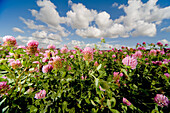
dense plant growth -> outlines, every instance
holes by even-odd
[[[159,42],[156,44],[149,44],[150,49],[146,51],[146,43],[136,45],[136,49],[124,47],[120,49],[113,48],[109,50],[100,50],[96,48],[92,48],[88,47],[81,49],[75,45],[75,50],[70,50],[65,46],[59,50],[50,44],[46,50],[38,48],[39,43],[33,40],[28,42],[26,47],[24,46],[17,46],[17,43],[14,37],[10,36],[5,36],[3,39],[4,43],[0,47],[0,107],[2,111],[10,113],[13,112],[19,113],[20,112],[26,113],[27,112],[42,112],[40,113],[49,112],[68,112],[72,113],[77,112],[111,112],[116,113],[123,112],[121,113],[132,112],[154,112],[152,113],[167,112],[170,110],[168,106],[170,95],[170,48],[165,48],[168,46]],[[106,42],[102,37],[101,42]]]

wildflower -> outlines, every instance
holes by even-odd
[[[62,68],[62,61],[60,57],[58,56],[54,57],[53,58],[53,64],[52,65],[54,69],[58,69]]]
[[[128,106],[132,105],[131,104],[131,102],[127,100],[127,99],[123,97],[123,103],[127,105]]]
[[[96,61],[94,64],[94,66],[99,66],[98,62]]]
[[[159,46],[163,46],[164,45],[160,42],[157,42],[158,47]]]
[[[151,51],[150,49],[149,55],[151,55],[156,56],[157,52],[157,50],[152,49]]]
[[[123,64],[127,66],[130,66],[132,68],[130,69],[135,69],[137,64],[138,64],[136,59],[132,57],[132,59],[130,56],[126,56],[128,57],[125,57],[122,61]]]
[[[46,91],[44,89],[40,91],[41,92],[36,93],[34,98],[39,99],[45,98],[46,94]]]
[[[82,80],[86,80],[87,76],[84,77],[82,74],[81,78]]]
[[[133,57],[136,58],[142,58],[142,52],[140,51],[136,51],[134,55],[133,53]]]
[[[71,57],[73,60],[74,56],[75,55],[70,55],[70,59]]]
[[[164,74],[168,79],[170,76],[170,74],[168,73],[164,73]]]
[[[159,66],[160,65],[162,65],[162,61],[152,61],[152,63]]]
[[[168,46],[168,44],[165,44],[165,46]]]
[[[8,36],[4,36],[3,39],[4,44],[2,45],[7,46],[15,46],[17,44],[16,39],[12,36],[6,35]]]
[[[161,60],[163,61],[163,64],[168,64],[168,60],[166,59]]]
[[[49,64],[44,66],[43,65],[42,72],[45,73],[50,72],[53,68],[51,64]]]
[[[146,45],[146,42],[141,43],[144,45]]]
[[[137,43],[137,45],[140,45],[140,43]]]
[[[8,59],[8,63],[9,61],[10,63],[16,60],[14,59]]]
[[[32,40],[31,40],[27,43],[27,47],[26,50],[28,54],[34,54],[38,52],[38,49],[37,48],[39,44],[38,41]]]
[[[50,60],[46,57],[45,56],[42,60],[42,62],[48,62]]]
[[[158,105],[158,106],[162,107],[167,106],[168,108],[169,101],[167,97],[165,95],[161,94],[156,94],[155,98],[154,96],[154,100]]]
[[[27,46],[30,47],[36,47],[37,48],[39,44],[38,41],[34,40],[30,40],[29,42],[28,40]]]
[[[83,60],[90,61],[94,60],[93,59],[93,49],[89,48],[91,47],[88,47],[84,48],[85,49],[81,52],[85,55],[83,55]]]
[[[123,75],[123,73],[120,73],[119,76],[122,77]]]
[[[10,63],[10,67],[11,65],[13,69],[16,69],[22,66],[20,61],[18,60],[15,61],[15,60],[11,62]]]
[[[121,49],[125,49],[124,45],[123,47],[122,45]]]
[[[46,50],[44,54],[44,58],[45,57],[49,58],[52,57],[52,52],[51,54],[50,50]]]
[[[164,49],[161,51],[160,52],[161,55],[165,54]]]
[[[75,54],[78,52],[76,50],[72,50],[72,53]]]
[[[58,54],[58,50],[54,50],[54,55]]]
[[[99,51],[99,54],[103,54],[103,52],[101,51]]]
[[[55,45],[48,45],[47,48],[50,49],[55,49],[56,48]]]
[[[62,52],[60,53],[68,53],[68,48],[66,47],[62,47],[60,51]]]
[[[1,82],[0,83],[0,93],[2,97],[3,94],[7,94],[7,93],[10,89],[9,85],[7,85],[7,82],[3,81]]]
[[[116,55],[112,55],[112,58],[116,58]]]
[[[66,68],[69,72],[71,70],[71,66],[67,65]]]

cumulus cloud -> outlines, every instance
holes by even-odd
[[[118,2],[117,4],[116,2],[112,4],[112,7],[117,7],[118,6]]]
[[[16,32],[24,33],[24,31],[19,28],[15,27],[14,26],[13,31]]]
[[[112,38],[123,37],[129,37],[131,34],[133,37],[140,36],[146,36],[151,37],[155,36],[157,32],[157,28],[156,27],[157,25],[162,23],[162,20],[170,18],[170,14],[167,12],[170,12],[170,6],[163,8],[161,8],[157,5],[156,4],[158,0],[149,0],[148,2],[144,3],[140,0],[129,0],[127,6],[123,5],[119,6],[119,10],[121,7],[124,11],[126,15],[125,16],[121,16],[117,19],[114,20],[110,19],[110,14],[104,11],[99,13],[97,12],[95,13],[98,13],[92,17],[94,17],[94,21],[93,19],[85,24],[84,27],[74,27],[72,28],[77,28],[76,30],[76,34],[83,37],[93,38],[108,37]],[[77,19],[75,22],[72,22],[72,26],[77,25],[78,22],[83,23]],[[92,25],[88,24],[92,21],[94,22],[94,25]],[[76,15],[79,13],[75,12],[74,15]],[[77,6],[77,4],[73,4],[76,6]],[[82,3],[81,6],[83,7]],[[81,12],[82,11],[78,12],[81,13]],[[94,32],[91,31],[93,30]]]
[[[19,18],[26,24],[29,29],[31,29],[44,30],[45,28],[45,26],[43,25],[35,25],[35,22],[34,21],[29,19],[27,20],[26,20],[22,17]]]
[[[136,26],[135,29],[136,27],[135,31],[132,32],[132,36],[148,36],[152,37],[156,35],[156,25],[152,23],[148,23],[143,21],[138,21]]]
[[[127,32],[128,32],[134,36],[147,36],[152,37],[156,35],[156,25],[161,23],[163,19],[170,19],[170,6],[163,8],[161,8],[157,5],[156,4],[158,0],[149,0],[148,2],[144,3],[141,2],[141,0],[129,0],[127,6],[123,5],[118,8],[123,8],[123,9],[126,14],[125,16],[120,16],[118,20],[117,18],[114,22],[118,23],[122,23],[124,27],[125,27]]]
[[[48,34],[47,32],[43,31],[34,31],[36,32],[32,33],[32,36],[41,41],[42,40],[47,39],[52,40],[56,42],[61,42],[62,40],[60,35],[58,34],[50,33]]]
[[[163,31],[170,32],[170,26],[166,27],[165,27],[160,30]]]
[[[35,16],[37,20],[39,20],[45,23],[50,26],[59,27],[61,29],[60,23],[65,23],[65,21],[64,17],[60,17],[60,16],[57,10],[56,11],[56,7],[51,1],[47,0],[42,0],[44,1],[38,0],[37,3],[37,4],[40,8],[40,9],[39,13],[37,10],[33,10],[35,9],[30,10],[33,16]]]
[[[32,32],[32,36],[36,38],[45,39],[47,36],[47,32],[43,31],[39,31],[41,32],[37,31],[33,33]]]
[[[71,8],[72,10],[67,12],[67,23],[74,29],[88,28],[90,23],[91,22],[93,21],[97,13],[97,11],[92,9],[92,10],[87,9],[83,4],[79,3],[77,4],[73,4]]]
[[[97,11],[93,9],[89,9],[84,5],[81,3],[74,3],[70,0],[68,0],[68,4],[71,8],[72,9],[67,12],[65,17],[60,16],[59,12],[57,11],[57,7],[49,0],[38,0],[37,3],[40,9],[39,10],[31,9],[32,16],[36,18],[35,19],[40,21],[44,23],[43,25],[36,25],[36,21],[34,20],[25,19],[21,17],[20,18],[27,26],[30,29],[38,30],[33,33],[32,32],[32,37],[36,37],[38,39],[44,39],[44,43],[50,42],[51,44],[53,40],[58,40],[55,42],[60,42],[62,41],[62,37],[66,37],[71,33],[66,29],[65,25],[70,26],[74,30],[77,35],[86,38],[94,38],[107,37],[112,38],[125,37],[134,36],[132,37],[141,36],[145,36],[152,37],[156,35],[157,31],[157,25],[163,23],[161,22],[165,19],[170,19],[170,6],[164,7],[165,8],[160,8],[157,4],[158,0],[149,0],[145,3],[144,3],[140,0],[128,0],[128,4],[126,5],[120,5],[119,8],[117,3],[112,4],[113,7],[118,7],[118,9],[122,9],[125,13],[126,14],[119,17],[120,18],[114,20],[110,18],[112,16],[105,11],[97,12]],[[168,31],[169,33],[169,27],[165,28],[162,28],[161,31]],[[83,46],[82,42],[81,43]],[[92,45],[94,44],[89,44]],[[118,44],[117,47],[119,46]]]
[[[113,22],[110,18],[110,14],[106,13],[108,12],[103,11],[103,12],[98,13],[95,19],[96,24],[97,24],[100,29],[105,29],[111,26]]]
[[[68,5],[73,5],[73,2],[70,0],[68,0]]]
[[[102,31],[99,29],[95,27],[91,26],[91,27],[86,28],[88,29],[78,29],[76,30],[76,34],[82,37],[87,38],[85,37],[92,38],[97,38],[102,37]]]

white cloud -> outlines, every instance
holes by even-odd
[[[136,27],[135,31],[132,32],[132,36],[148,36],[152,37],[156,35],[156,25],[152,23],[148,23],[143,21],[138,21],[136,26],[135,29]]]
[[[46,39],[55,41],[56,42],[61,42],[62,40],[60,35],[58,34],[49,33],[48,35],[48,33],[44,31],[39,31],[41,32],[37,31],[33,33],[32,32],[32,36],[41,41],[42,40]]]
[[[108,14],[108,13],[104,11],[105,12],[102,12],[98,14],[97,15],[95,21],[98,26],[100,29],[104,29],[110,27],[111,26],[113,22],[110,18],[110,14]]]
[[[88,28],[90,23],[91,22],[93,21],[97,13],[96,10],[90,10],[86,8],[83,4],[79,3],[77,4],[73,4],[71,8],[72,10],[67,12],[67,23],[74,29]]]
[[[116,2],[112,4],[112,7],[117,7],[118,6],[118,2],[117,4]]]
[[[125,16],[120,16],[119,19],[117,19],[113,22],[122,23],[124,27],[125,27],[127,32],[131,34],[131,31],[132,33],[132,36],[146,36],[153,37],[155,34],[156,36],[156,25],[161,23],[163,19],[169,19],[170,17],[170,6],[163,8],[159,8],[158,4],[157,6],[156,4],[158,0],[149,0],[148,2],[144,3],[141,2],[141,0],[129,0],[128,2],[128,6],[123,5],[118,8],[123,8],[126,14]],[[145,30],[146,28],[146,32]],[[133,33],[132,31],[134,31]]]
[[[33,38],[34,37],[43,39],[47,37],[47,33],[44,31],[39,31],[41,32],[37,31],[33,33],[32,34]]]
[[[36,10],[34,9],[30,10],[35,19],[44,23],[46,24],[40,25],[35,25],[36,21],[32,20],[25,20],[24,18],[20,17],[21,20],[26,24],[28,28],[38,30],[31,34],[33,36],[37,38],[39,40],[43,38],[45,43],[48,42],[52,43],[52,40],[58,40],[55,42],[59,42],[63,41],[61,37],[66,37],[70,34],[73,34],[66,30],[67,29],[63,26],[66,25],[71,26],[74,30],[77,35],[86,38],[86,37],[91,38],[95,38],[106,37],[113,38],[134,36],[147,36],[152,37],[156,35],[157,30],[156,25],[161,24],[164,19],[170,19],[170,6],[162,8],[160,8],[157,4],[157,0],[149,0],[145,3],[144,3],[140,0],[128,0],[128,4],[126,5],[121,5],[117,8],[122,9],[123,9],[125,13],[125,15],[121,15],[119,18],[114,20],[110,18],[110,13],[109,15],[106,11],[98,12],[93,9],[89,9],[84,5],[80,3],[77,4],[72,2],[71,0],[68,0],[68,6],[69,4],[71,8],[72,9],[67,12],[65,17],[60,16],[58,11],[56,9],[57,7],[49,0],[37,0],[37,4],[40,8],[40,10]],[[162,28],[161,31],[169,31],[169,27],[165,28]],[[119,5],[115,2],[112,6],[116,7]],[[89,44],[92,45],[94,44]]]
[[[44,1],[38,0],[37,3],[38,6],[41,7],[39,12],[33,9],[34,10],[30,10],[33,16],[35,16],[37,20],[40,20],[48,25],[56,27],[60,27],[60,23],[65,23],[65,21],[64,17],[60,17],[58,11],[57,13],[56,7],[51,1],[47,0],[42,0]]]
[[[92,38],[97,38],[102,37],[102,31],[99,29],[95,27],[91,26],[91,27],[86,28],[88,29],[78,29],[76,30],[76,34],[82,37],[87,38],[85,37]]]
[[[121,5],[117,8],[120,9],[121,9],[125,7],[125,5]]]
[[[73,2],[70,0],[68,0],[68,5],[73,5]]]
[[[31,29],[44,30],[45,28],[45,26],[43,25],[35,25],[35,22],[34,21],[29,19],[27,20],[23,19],[25,18],[20,17],[21,20],[26,24],[29,29]]]
[[[24,31],[19,28],[15,27],[14,26],[13,31],[16,32],[24,33]]]
[[[165,27],[160,30],[163,31],[170,32],[170,26],[166,27]]]

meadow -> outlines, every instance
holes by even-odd
[[[70,50],[66,45],[60,49],[56,49],[55,45],[50,45],[45,49],[38,49],[39,42],[32,40],[28,41],[27,46],[19,46],[13,36],[6,36],[2,38],[4,43],[0,45],[0,107],[3,112],[12,113],[10,112],[21,113],[42,113],[67,112],[71,113],[88,112],[97,113],[95,112],[132,113],[141,113],[145,112],[150,113],[168,113],[170,110],[169,106],[170,90],[170,49],[167,44],[163,45],[161,42],[148,44],[144,42],[141,44],[137,43],[136,48],[121,47],[121,49],[111,48],[108,50],[100,50],[98,47],[94,48],[86,47],[82,49],[75,45],[74,50]],[[104,38],[101,38],[101,42],[105,43]],[[149,45],[149,49],[145,48]]]

